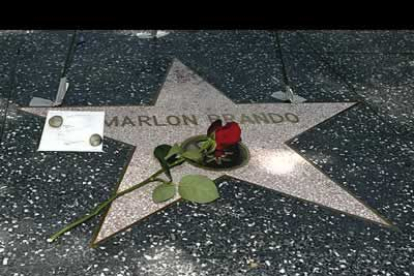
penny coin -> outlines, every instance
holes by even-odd
[[[102,143],[102,137],[98,134],[93,134],[90,138],[90,144],[95,147],[101,145]]]
[[[61,126],[63,122],[63,118],[60,116],[54,116],[49,119],[49,125],[52,127],[57,128]]]

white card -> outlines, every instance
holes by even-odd
[[[48,112],[39,146],[38,151],[61,151],[84,152],[103,152],[103,143],[97,146],[91,146],[90,139],[93,134],[99,134],[103,141],[104,123],[105,112],[75,111],[63,111],[53,110]],[[60,127],[54,127],[49,124],[49,120],[55,116],[61,116],[63,120]]]

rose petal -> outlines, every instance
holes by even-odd
[[[222,122],[219,118],[218,120],[214,121],[210,126],[207,131],[207,135],[209,135],[214,132],[219,128],[222,127]]]
[[[241,138],[241,130],[238,124],[234,122],[230,122],[223,126],[216,129],[215,133],[216,149],[220,150],[236,144],[240,142]]]

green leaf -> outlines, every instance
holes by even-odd
[[[157,146],[154,150],[154,154],[157,159],[165,159],[165,158],[172,147],[169,145],[164,144]]]
[[[175,186],[171,184],[163,183],[155,188],[153,191],[152,198],[155,203],[159,203],[164,202],[174,197],[176,190]]]
[[[159,161],[162,167],[165,171],[165,173],[170,180],[171,182],[172,180],[172,178],[170,170],[169,165],[165,158],[171,149],[172,147],[169,145],[162,144],[164,145],[157,146],[154,150],[154,155]]]
[[[200,149],[202,150],[206,150],[210,148],[211,148],[211,147],[213,144],[214,140],[210,139],[212,138],[208,138],[202,142],[201,145]]]
[[[184,152],[182,155],[184,158],[197,162],[202,158],[202,156],[200,152],[196,150],[191,150]]]
[[[183,149],[177,144],[174,144],[172,148],[170,149],[168,153],[165,157],[165,160],[167,160],[171,157],[177,154],[178,154],[182,153]]]
[[[187,175],[182,178],[179,184],[178,190],[180,195],[183,199],[198,203],[208,203],[213,201],[220,197],[217,189],[215,183],[206,176],[198,175]]]
[[[216,148],[216,143],[213,139],[211,142],[211,145],[207,153],[208,154],[214,153]]]

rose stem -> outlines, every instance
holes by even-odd
[[[112,196],[108,199],[99,205],[89,214],[82,217],[63,228],[51,236],[48,240],[48,242],[52,242],[60,236],[66,232],[72,229],[78,225],[90,219],[96,215],[109,204],[116,199],[145,185],[158,180],[155,178],[166,171],[164,169],[160,169],[148,178],[145,180],[123,191]],[[170,165],[170,168],[180,165],[186,160],[184,159],[180,159]]]

